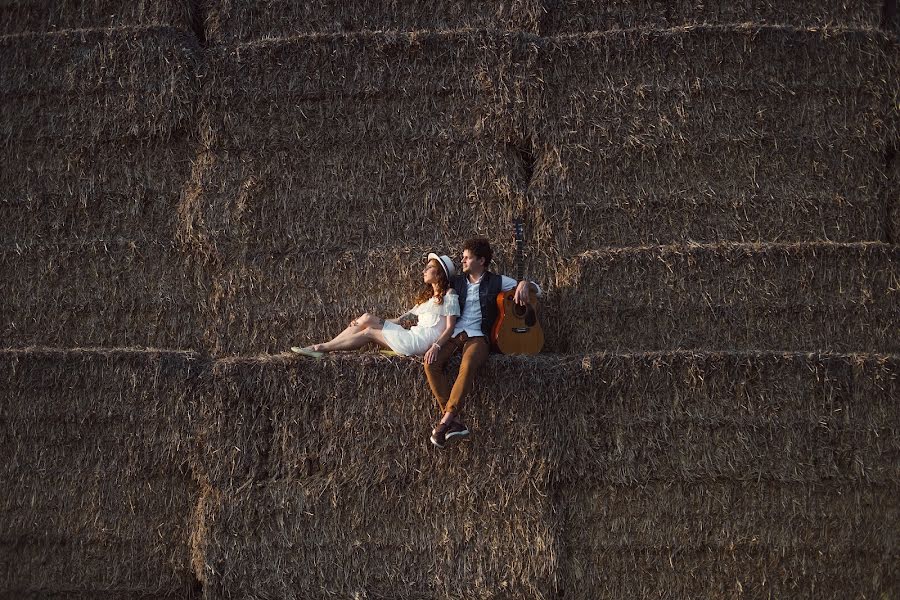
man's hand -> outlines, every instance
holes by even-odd
[[[514,296],[514,300],[518,305],[525,306],[529,302],[530,298],[531,285],[530,282],[523,280],[516,287]]]

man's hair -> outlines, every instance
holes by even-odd
[[[490,264],[492,257],[492,250],[488,239],[484,238],[473,238],[466,241],[463,246],[463,250],[469,250],[476,258],[484,258],[484,263],[485,269]]]

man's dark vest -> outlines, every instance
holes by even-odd
[[[481,329],[485,336],[489,338],[498,315],[498,310],[496,300],[497,296],[502,290],[502,277],[489,271],[485,271],[479,285],[479,296],[482,318]],[[468,288],[468,277],[465,273],[454,277],[452,283],[453,288],[459,296],[460,309],[464,311]]]

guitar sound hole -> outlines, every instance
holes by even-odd
[[[517,304],[513,304],[513,313],[516,317],[520,318],[524,318],[529,311],[529,306],[521,306]]]

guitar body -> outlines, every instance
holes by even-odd
[[[514,290],[499,293],[496,300],[499,312],[491,336],[497,349],[504,354],[536,354],[540,352],[544,343],[544,334],[538,319],[537,301],[532,293],[527,306],[519,306],[514,301]]]

